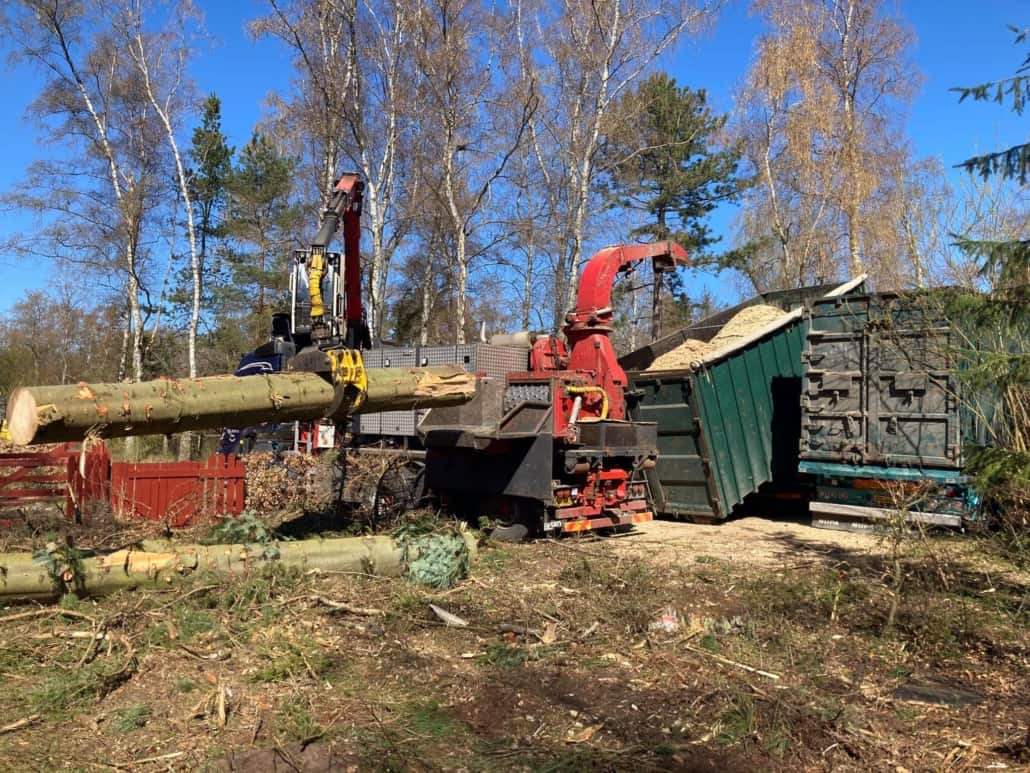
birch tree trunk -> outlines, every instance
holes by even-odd
[[[433,304],[433,261],[430,254],[426,259],[422,279],[420,318],[420,344],[424,346],[429,344],[429,325]]]
[[[413,14],[404,0],[363,0],[359,8],[367,19],[364,39],[359,35],[354,15],[350,24],[351,52],[355,59],[353,72],[354,98],[343,114],[354,150],[347,152],[359,168],[366,183],[365,198],[371,245],[365,259],[368,266],[368,323],[373,341],[381,341],[389,270],[393,255],[407,227],[406,218],[397,215],[396,192],[405,163],[398,151],[402,137],[409,134],[416,102],[410,96],[411,84],[405,81],[404,74],[409,71],[413,55],[411,30]]]
[[[619,40],[623,33],[623,21],[621,3],[615,2],[610,11],[604,38],[605,51],[598,74],[596,92],[591,105],[589,127],[578,156],[578,173],[570,179],[574,181],[574,188],[570,192],[573,203],[572,248],[570,259],[568,280],[564,311],[575,309],[580,265],[583,257],[584,233],[593,180],[594,161],[598,148],[598,139],[610,102],[609,95],[613,61],[616,54]]]
[[[189,376],[194,379],[197,375],[196,343],[200,317],[203,277],[197,243],[193,204],[188,178],[176,137],[173,112],[185,69],[185,49],[182,45],[172,53],[176,60],[171,72],[165,75],[172,79],[163,100],[158,99],[151,70],[150,53],[143,32],[143,2],[136,0],[131,7],[125,9],[127,14],[132,13],[126,20],[132,25],[126,32],[133,61],[142,79],[147,98],[161,122],[175,166],[175,177],[179,195],[184,205],[192,286],[191,309],[187,338]],[[179,9],[180,23],[183,16],[191,11],[189,4],[185,2]],[[159,61],[164,60],[169,51],[157,51],[154,57]]]
[[[121,21],[129,25],[124,30],[128,49],[142,80],[147,99],[160,120],[175,166],[175,176],[179,195],[184,205],[192,287],[190,314],[187,330],[187,348],[188,374],[190,378],[197,378],[197,339],[201,313],[201,302],[203,290],[203,270],[197,243],[193,203],[188,178],[176,137],[173,112],[185,72],[185,44],[181,43],[172,51],[155,51],[152,58],[161,63],[171,54],[175,60],[170,72],[160,74],[170,79],[164,99],[158,100],[152,75],[150,41],[145,41],[143,29],[144,20],[142,0],[136,0],[123,10]],[[179,439],[179,460],[187,460],[192,450],[192,436],[185,432]],[[192,11],[188,0],[178,7],[178,21],[181,26]]]
[[[142,379],[142,317],[139,298],[139,282],[137,274],[136,253],[140,223],[131,202],[127,200],[121,180],[131,181],[131,176],[123,173],[109,136],[106,116],[101,117],[75,61],[71,49],[72,41],[66,36],[64,7],[56,6],[36,9],[38,18],[47,26],[48,32],[53,36],[61,60],[97,132],[96,137],[99,148],[108,168],[112,192],[116,201],[120,218],[125,225],[125,242],[123,248],[125,265],[127,298],[130,312],[132,377],[136,380]]]
[[[454,302],[455,324],[455,340],[457,344],[466,344],[465,333],[467,310],[467,290],[468,272],[466,252],[466,235],[463,216],[458,207],[454,166],[454,157],[456,152],[455,129],[452,123],[452,119],[449,115],[445,120],[446,124],[444,145],[442,149],[445,167],[444,176],[444,191],[454,252],[453,261],[456,273],[456,289]]]

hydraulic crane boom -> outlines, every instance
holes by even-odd
[[[324,346],[342,343],[346,347],[354,349],[370,347],[370,336],[364,316],[361,296],[360,243],[360,219],[362,208],[364,183],[356,173],[342,174],[334,186],[332,196],[322,216],[321,225],[306,256],[308,293],[310,300],[310,328],[312,340],[316,345]],[[331,288],[328,304],[323,294],[323,283],[329,273],[334,273],[339,256],[327,252],[327,248],[341,226],[343,234],[343,310],[338,309],[338,293]]]

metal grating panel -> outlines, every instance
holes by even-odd
[[[458,363],[455,346],[424,346],[419,348],[418,355],[418,364],[422,367],[428,367],[437,365],[456,364]]]
[[[506,388],[502,409],[505,414],[521,403],[528,401],[543,402],[550,402],[550,396],[551,384],[548,382],[538,383],[512,384]]]
[[[419,364],[425,366],[456,364],[461,366],[471,373],[483,373],[492,377],[501,378],[512,372],[524,372],[528,366],[528,350],[519,348],[476,343],[451,346],[434,346],[420,347],[418,356]]]
[[[381,424],[380,432],[385,435],[408,436],[414,436],[416,423],[415,410],[405,410],[403,411],[393,411],[383,412],[379,414]]]
[[[363,414],[358,417],[358,431],[362,434],[381,434],[381,415],[377,413],[371,413],[367,414]]]
[[[456,364],[473,373],[485,372],[489,376],[501,379],[511,372],[522,372],[528,368],[528,350],[518,348],[477,343],[460,345],[412,347],[383,347],[362,352],[363,361],[367,369],[425,367]],[[429,410],[394,411],[362,415],[359,420],[359,430],[362,434],[371,435],[414,436],[418,424]]]
[[[482,372],[491,377],[502,378],[513,372],[524,372],[528,367],[528,350],[513,347],[495,346],[484,344],[473,344],[458,347],[459,363],[464,365],[471,372]],[[470,362],[464,362],[467,356]]]
[[[417,348],[413,347],[398,347],[396,348],[384,348],[380,350],[381,354],[381,363],[378,367],[387,368],[409,368],[418,366]]]
[[[382,367],[383,353],[381,349],[373,349],[371,350],[366,350],[361,352],[362,363],[366,369],[377,369]]]

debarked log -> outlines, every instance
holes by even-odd
[[[217,376],[188,379],[165,378],[137,383],[108,383],[23,387],[15,390],[8,403],[7,422],[12,441],[21,445],[77,441],[89,436],[116,437],[241,427],[274,422],[306,421],[323,418],[344,419],[354,401],[344,401],[333,415],[334,387],[323,377],[311,372],[290,372],[245,376]],[[361,413],[458,405],[470,400],[475,394],[475,378],[456,365],[425,368],[368,370],[363,398],[351,412]]]
[[[52,601],[69,592],[82,596],[99,596],[123,589],[167,587],[200,573],[210,574],[239,575],[276,565],[303,571],[350,572],[382,576],[403,576],[411,564],[420,558],[421,552],[417,545],[404,546],[388,536],[369,536],[266,543],[201,545],[146,540],[138,546],[96,556],[69,555],[64,548],[52,552],[0,554],[0,601]],[[452,539],[451,544],[457,544],[455,561],[472,558],[477,550],[474,534],[462,531],[460,539]]]

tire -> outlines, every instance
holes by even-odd
[[[497,525],[491,530],[490,537],[496,540],[506,542],[521,542],[526,540],[529,535],[529,527],[522,523],[512,523],[504,525]]]
[[[539,532],[543,519],[543,508],[538,502],[521,498],[509,498],[510,510],[504,520],[498,522],[491,532],[491,537],[500,541],[513,542],[521,542],[526,540],[533,534]]]

